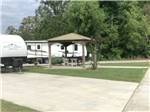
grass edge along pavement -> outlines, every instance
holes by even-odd
[[[132,69],[126,68],[100,68],[96,70],[86,69],[49,69],[45,67],[40,67],[36,66],[38,67],[24,67],[24,72],[41,73],[52,75],[56,75],[71,76],[77,77],[92,78],[101,79],[112,80],[121,81],[136,82],[140,82],[144,76],[147,70],[146,68],[136,69],[137,68]]]
[[[2,100],[0,100],[0,106],[1,104],[0,108],[1,106],[0,111],[1,112],[41,112],[36,110],[35,110],[28,107],[18,105],[8,101]]]
[[[133,66],[138,67],[136,66],[143,67],[150,67],[150,63],[148,62],[122,62],[124,63],[118,62],[113,63],[109,62],[104,63],[100,62],[102,63],[98,63],[98,65],[103,66]]]

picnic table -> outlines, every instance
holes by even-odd
[[[79,59],[76,57],[70,57],[66,58],[63,58],[63,65],[68,66],[78,66],[80,63]]]

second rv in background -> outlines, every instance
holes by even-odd
[[[44,40],[41,40],[37,41],[25,41],[25,42],[27,46],[27,62],[30,63],[34,63],[35,59],[36,61],[37,59],[38,63],[48,63],[48,41]],[[72,44],[67,47],[68,54],[67,52],[67,57],[75,57],[79,58],[82,57],[82,45],[80,44]],[[58,43],[54,43],[51,48],[52,52],[51,50],[52,54],[52,57],[64,57],[65,51],[64,46],[62,44]],[[84,50],[85,48],[85,56],[87,56],[87,50],[85,46]]]

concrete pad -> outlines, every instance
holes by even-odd
[[[87,78],[73,77],[54,75],[39,74],[33,73],[28,73],[18,74],[12,73],[14,74],[2,74],[2,99],[9,101],[11,101],[17,104],[25,106],[42,111],[42,112],[55,111],[110,111],[115,111],[121,112],[138,84],[129,82],[117,81],[104,80]]]
[[[141,82],[138,87],[135,91],[131,98],[124,109],[124,112],[132,112],[130,111],[135,112],[150,112],[150,69],[149,67],[148,71],[147,71],[145,76]]]

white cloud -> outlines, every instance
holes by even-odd
[[[35,0],[2,0],[2,6],[1,5],[0,7],[2,7],[2,28],[2,32],[5,32],[6,28],[10,25],[12,25],[16,27],[18,27],[20,24],[21,20],[25,17],[35,15],[35,8],[36,10],[39,4],[40,3]]]

